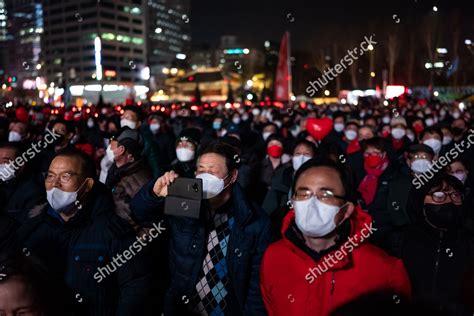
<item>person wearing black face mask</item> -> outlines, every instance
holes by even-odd
[[[409,213],[413,219],[413,223],[405,228],[401,236],[400,243],[396,253],[403,260],[408,272],[412,285],[414,302],[432,306],[448,315],[472,315],[474,310],[469,310],[470,301],[465,299],[468,295],[467,285],[473,287],[466,280],[473,279],[474,247],[474,238],[472,232],[466,227],[466,211],[462,183],[456,178],[448,174],[440,173],[419,190],[412,190],[408,205],[412,207]]]

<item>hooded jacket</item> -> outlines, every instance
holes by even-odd
[[[328,315],[337,308],[365,294],[381,291],[389,292],[402,297],[409,297],[411,290],[407,274],[402,261],[388,255],[378,248],[364,241],[369,237],[372,227],[371,216],[357,207],[350,219],[350,231],[348,241],[339,241],[340,246],[321,256],[318,261],[300,246],[288,239],[288,230],[296,228],[294,224],[295,215],[294,211],[290,211],[285,218],[282,230],[283,239],[270,245],[264,255],[261,266],[261,285],[262,295],[269,315]]]

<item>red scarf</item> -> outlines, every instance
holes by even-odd
[[[360,151],[361,148],[358,139],[353,139],[348,145],[346,152],[346,154],[351,154]]]
[[[392,145],[395,151],[399,151],[403,146],[404,145],[404,141],[403,138],[399,140],[398,140],[394,138],[392,138]]]
[[[385,157],[380,165],[376,167],[372,168],[368,166],[366,162],[364,162],[364,169],[366,170],[367,174],[361,182],[358,188],[358,190],[361,194],[367,206],[373,202],[374,197],[377,190],[378,178],[384,171],[388,167],[389,161],[386,155]]]

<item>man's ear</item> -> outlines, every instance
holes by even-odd
[[[90,178],[86,178],[84,186],[85,187],[84,192],[85,193],[89,192],[92,188],[94,184],[94,179]]]
[[[340,210],[336,216],[336,224],[338,225],[340,224],[351,216],[354,211],[355,207],[353,203],[352,202],[348,202],[342,206]]]
[[[237,181],[238,175],[238,169],[236,169],[232,172],[231,183],[235,183]]]

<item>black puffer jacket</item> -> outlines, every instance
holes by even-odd
[[[98,268],[110,264],[114,256],[132,248],[132,243],[136,242],[135,233],[130,225],[114,214],[114,205],[111,193],[103,184],[96,182],[81,210],[67,222],[62,222],[48,205],[38,207],[30,213],[32,217],[18,231],[19,240],[23,249],[41,259],[48,268],[59,278],[63,278],[78,305],[73,308],[77,315],[103,316],[114,315],[142,315],[145,301],[148,292],[150,279],[148,265],[139,251],[129,260],[124,263],[112,273],[104,272],[105,276],[102,282],[98,282]]]

